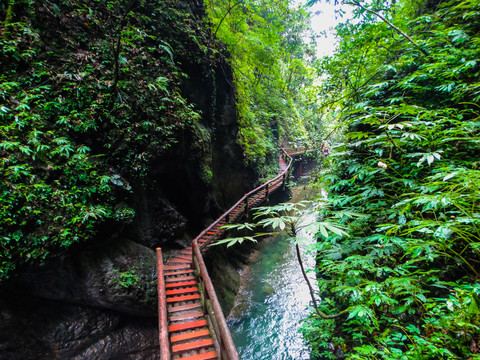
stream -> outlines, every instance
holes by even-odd
[[[254,261],[242,274],[243,282],[236,300],[236,304],[228,319],[228,324],[238,351],[241,360],[310,360],[310,349],[303,341],[303,337],[299,332],[301,320],[307,317],[309,311],[310,295],[297,260],[295,246],[284,236],[275,236],[262,241],[261,245]],[[309,244],[313,244],[314,240],[309,236],[302,247],[302,257],[306,269],[313,269],[315,264],[314,253],[305,251]],[[298,201],[305,197],[305,190],[300,185],[292,189],[292,202]],[[307,223],[314,221],[314,215],[306,214],[303,221]],[[309,273],[312,285],[316,285],[314,272]]]

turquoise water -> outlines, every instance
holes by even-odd
[[[309,349],[304,343],[302,336],[298,331],[300,327],[300,321],[307,316],[309,312],[307,308],[310,302],[310,295],[297,260],[294,244],[282,237],[274,237],[264,241],[256,260],[243,275],[244,283],[237,298],[236,305],[229,317],[228,323],[241,360],[310,360]],[[310,237],[302,247],[305,269],[314,269],[314,255],[304,251],[313,241]],[[308,276],[314,278],[313,271]]]

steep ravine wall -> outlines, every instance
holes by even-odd
[[[132,192],[124,201],[137,212],[133,223],[125,227],[116,227],[106,223],[94,240],[74,246],[40,266],[27,266],[19,270],[18,274],[0,287],[0,359],[158,359],[157,312],[155,281],[155,247],[160,246],[166,249],[183,247],[207,224],[233,203],[256,183],[254,171],[244,166],[243,152],[237,141],[238,126],[232,73],[227,61],[221,51],[214,56],[175,58],[185,75],[181,88],[183,95],[201,114],[202,118],[194,128],[177,135],[180,140],[168,151],[153,159],[149,174],[141,181],[131,180]],[[184,8],[198,18],[204,15],[199,1],[184,1]]]

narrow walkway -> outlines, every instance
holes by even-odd
[[[222,226],[229,223],[235,223],[252,208],[267,200],[270,194],[285,185],[291,165],[293,159],[283,150],[283,155],[279,160],[279,173],[277,177],[243,196],[237,203],[197,236],[190,247],[179,251],[164,266],[161,249],[157,249],[159,313],[160,360],[202,360],[215,359],[238,360],[238,355],[205,265],[202,256],[211,244],[224,237],[225,231]]]

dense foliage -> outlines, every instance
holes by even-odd
[[[216,108],[215,99],[204,100],[212,107],[201,111],[184,97],[181,90],[199,84],[207,73],[214,79],[224,61],[225,47],[229,51],[235,76],[240,129],[238,141],[243,145],[246,160],[262,176],[277,172],[278,138],[305,138],[313,111],[302,105],[314,76],[308,65],[313,59],[313,51],[305,37],[308,21],[308,12],[291,7],[290,1],[282,0],[272,8],[269,2],[250,1],[235,3],[212,1],[207,3],[209,19],[205,18],[204,8],[196,1],[115,0],[63,0],[42,2],[37,0],[9,0],[0,4],[0,174],[0,224],[0,281],[8,278],[19,265],[63,253],[71,245],[94,239],[99,229],[119,229],[134,218],[134,193],[152,170],[153,164],[174,154],[176,144],[194,142],[199,149],[192,156],[198,160],[202,180],[207,186],[213,175],[209,146],[215,135],[205,128]],[[192,81],[184,71],[201,72]],[[188,88],[188,93],[195,96],[203,90]],[[215,80],[208,84],[215,93]]]
[[[379,21],[370,11],[357,25],[343,24],[337,29],[341,40],[337,55],[325,60],[320,70],[325,81],[320,89],[325,104],[340,113],[337,122],[345,125],[344,139],[338,139],[335,151],[329,158],[330,168],[322,176],[328,187],[330,200],[324,216],[341,211],[357,216],[345,216],[341,222],[348,228],[349,238],[330,233],[318,234],[318,266],[324,311],[331,314],[346,310],[348,314],[330,321],[312,316],[304,325],[304,331],[313,348],[314,358],[383,359],[480,359],[480,176],[478,153],[480,138],[480,6],[477,0],[460,1],[394,3],[388,12],[378,4],[369,8],[381,14],[412,39],[406,38],[384,21]]]
[[[271,1],[253,1],[207,0],[206,6],[212,25],[212,31],[227,47],[231,55],[231,63],[234,71],[236,87],[238,92],[237,100],[241,126],[240,140],[243,145],[247,159],[261,168],[270,154],[276,150],[278,139],[294,140],[299,143],[306,140],[316,114],[308,106],[307,98],[314,78],[311,66],[314,60],[314,44],[309,39],[309,15],[303,8],[294,8],[292,0],[278,0],[273,7]],[[271,163],[276,166],[276,157]]]
[[[139,182],[149,172],[152,160],[164,154],[188,132],[193,132],[199,116],[180,93],[179,86],[184,75],[180,70],[178,58],[200,60],[213,58],[213,51],[208,45],[210,40],[201,22],[181,5],[162,1],[111,0],[61,1],[11,0],[0,5],[1,30],[0,35],[0,248],[0,280],[8,278],[14,268],[22,263],[45,258],[70,246],[93,237],[100,223],[126,224],[133,218],[135,211],[122,203],[131,190],[131,182]]]

